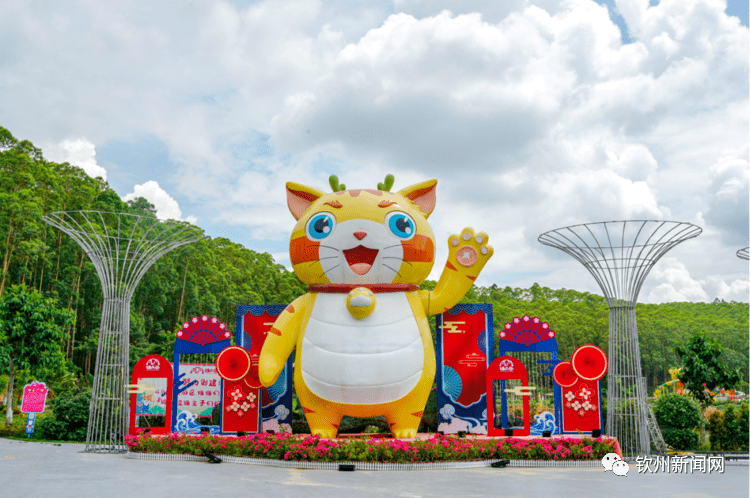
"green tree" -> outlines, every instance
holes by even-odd
[[[724,349],[718,342],[707,337],[705,333],[700,332],[693,335],[687,344],[679,344],[675,347],[675,351],[682,361],[682,367],[678,378],[704,409],[715,400],[709,391],[714,391],[718,388],[732,389],[743,378],[739,369],[728,369],[721,357]]]
[[[693,431],[701,422],[701,411],[697,402],[689,397],[672,394],[667,394],[659,397],[654,405],[654,414],[663,434],[665,442],[675,450],[690,450],[697,449],[700,437]]]
[[[65,328],[73,324],[74,315],[71,310],[57,308],[54,300],[44,297],[37,291],[28,289],[25,285],[17,285],[10,288],[0,299],[0,368],[6,371],[9,377],[7,395],[6,425],[12,425],[12,416],[14,375],[16,370],[25,370],[33,376],[62,371],[64,367],[64,355],[60,346],[65,336]]]

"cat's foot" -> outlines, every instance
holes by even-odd
[[[339,426],[342,416],[336,413],[328,411],[321,407],[315,406],[312,408],[303,405],[303,410],[312,435],[317,435],[325,439],[334,438],[337,436]]]
[[[487,234],[483,232],[475,233],[473,229],[469,228],[465,228],[460,235],[453,234],[449,238],[449,256],[448,261],[455,265],[454,269],[471,277],[476,277],[493,254],[493,248],[487,244],[488,238]]]
[[[311,426],[311,434],[319,436],[325,439],[331,439],[337,437],[337,428],[330,429],[332,428],[317,428],[313,429]]]
[[[392,428],[392,433],[394,438],[399,439],[412,439],[416,437],[417,430],[412,428],[404,428],[400,429]]]

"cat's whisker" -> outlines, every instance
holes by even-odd
[[[401,276],[400,272],[399,272],[395,269],[383,263],[383,266],[393,271],[397,276],[401,277]]]
[[[340,257],[338,256],[332,256],[328,257],[318,258],[317,262],[318,261],[326,260],[329,259],[337,259]]]
[[[318,246],[321,248],[325,248],[334,250],[338,252],[341,252],[341,250],[335,247],[325,245],[321,244]]]
[[[339,264],[339,265],[334,266],[328,269],[329,270],[324,270],[324,272],[323,273],[319,275],[319,278],[323,276],[327,276],[325,275],[332,270],[336,269],[337,268],[342,265]]]
[[[397,243],[399,244],[396,244],[382,248],[382,250],[385,250],[397,247],[399,247],[403,244],[401,243]]]
[[[392,256],[383,256],[382,259],[392,259],[402,260],[404,261],[402,262],[407,264],[411,266],[412,266],[412,263],[408,261],[403,260],[401,257]]]
[[[314,264],[319,262],[319,259],[311,261],[305,261],[297,263],[296,266],[307,265],[314,265]]]

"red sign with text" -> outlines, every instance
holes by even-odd
[[[40,413],[44,412],[48,390],[44,382],[33,381],[31,384],[24,385],[21,412],[24,413]]]

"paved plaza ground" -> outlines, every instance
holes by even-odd
[[[716,472],[708,474],[638,473],[634,463],[627,477],[619,477],[600,468],[492,468],[398,472],[348,472],[288,469],[224,463],[220,464],[135,460],[124,456],[81,453],[84,445],[22,442],[0,439],[0,494],[3,498],[60,497],[229,497],[423,497],[456,496],[515,498],[542,497],[686,497],[746,498],[750,495],[749,466],[727,465],[723,474]]]

